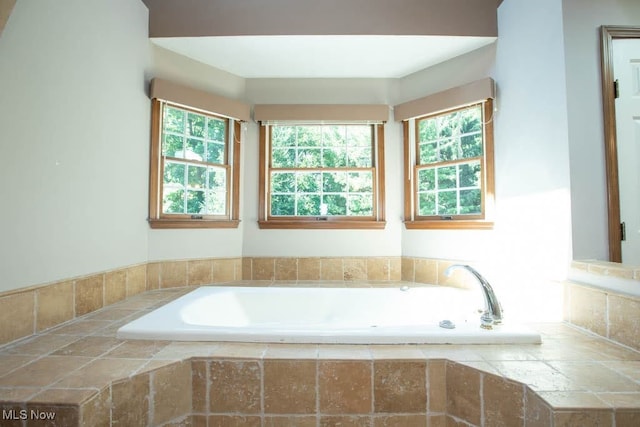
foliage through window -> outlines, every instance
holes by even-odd
[[[381,126],[361,124],[279,124],[266,126],[264,130],[268,167],[266,174],[266,196],[265,205],[267,221],[261,221],[261,227],[267,223],[292,225],[292,221],[309,228],[322,227],[334,227],[339,221],[380,221],[378,189],[381,187],[378,164],[381,154],[375,141],[381,139]]]
[[[406,140],[405,147],[409,153],[414,152],[412,179],[408,194],[412,195],[409,220],[418,221],[431,221],[431,226],[453,228],[466,220],[476,221],[475,226],[482,227],[477,221],[486,222],[488,204],[493,200],[493,159],[491,115],[490,99],[486,102],[439,114],[415,119],[415,149],[411,150]],[[453,221],[445,225],[433,222]],[[467,223],[464,225],[472,227],[475,223]]]
[[[221,222],[233,219],[232,214],[237,208],[233,206],[234,194],[232,183],[237,180],[237,174],[233,175],[234,144],[230,144],[230,139],[234,137],[234,121],[226,118],[154,100],[154,117],[158,122],[153,138],[152,155],[152,188],[152,192],[156,197],[152,199],[150,208],[152,225],[166,224],[170,226],[179,226],[179,221],[189,221],[192,227],[200,220],[200,227],[220,226]]]

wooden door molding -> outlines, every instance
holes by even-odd
[[[601,76],[603,107],[605,156],[607,184],[609,262],[622,262],[620,218],[620,198],[618,174],[617,141],[616,130],[613,55],[613,43],[614,39],[640,38],[640,27],[620,26],[601,26]]]

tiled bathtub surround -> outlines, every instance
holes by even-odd
[[[580,261],[573,261],[571,265],[573,268],[585,271],[592,274],[635,280],[640,282],[640,266],[631,266],[617,263],[593,260],[584,260]]]
[[[189,286],[232,281],[241,279],[241,269],[242,263],[240,257],[229,259],[203,259],[176,261],[152,262],[65,280],[49,284],[11,291],[0,294],[0,345],[40,332],[143,292],[154,289]]]
[[[605,290],[568,282],[565,286],[565,320],[575,325],[586,329],[594,333],[638,350],[640,350],[640,298],[613,293]]]
[[[562,324],[537,325],[543,334],[543,345],[466,346],[440,345],[303,345],[142,341],[130,341],[115,339],[116,328],[191,290],[189,287],[147,291],[11,345],[0,347],[0,405],[5,417],[1,426],[45,426],[38,420],[8,420],[9,415],[34,410],[38,414],[55,413],[54,426],[257,426],[264,427],[309,426],[426,427],[453,426],[636,426],[640,421],[640,354]]]

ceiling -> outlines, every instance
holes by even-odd
[[[152,42],[166,49],[244,78],[400,78],[492,43],[497,37],[412,35],[401,36],[393,35],[293,35],[261,36],[244,35],[239,36],[191,37],[151,37]]]

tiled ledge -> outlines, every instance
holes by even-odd
[[[571,263],[571,267],[580,270],[593,274],[604,276],[614,277],[624,279],[635,280],[640,282],[640,266],[635,266],[611,262],[594,260],[576,260]]]
[[[451,425],[476,426],[510,425],[531,426],[635,426],[640,424],[640,353],[581,332],[564,324],[535,325],[543,335],[543,345],[393,345],[348,346],[332,345],[294,345],[116,340],[116,328],[188,291],[186,287],[145,292],[0,349],[0,403],[5,415],[11,410],[19,416],[22,411],[56,412],[55,425],[71,425],[258,426],[329,426],[347,422],[357,426],[428,425],[432,427]],[[3,426],[43,425],[33,420],[2,421]]]

